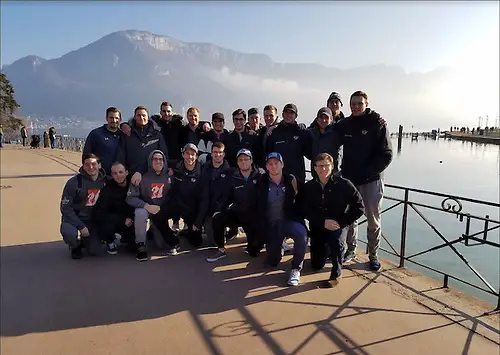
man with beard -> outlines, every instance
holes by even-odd
[[[118,250],[115,241],[115,234],[121,234],[121,243],[127,244],[133,241],[134,233],[133,229],[134,209],[126,203],[127,194],[129,187],[128,172],[124,166],[120,162],[116,162],[111,165],[111,178],[107,179],[106,186],[101,189],[99,197],[92,211],[92,221],[101,239],[105,241],[107,245],[107,252],[112,255],[117,254]]]
[[[149,157],[152,151],[157,150],[161,150],[168,160],[168,149],[161,133],[156,129],[153,121],[149,120],[148,111],[144,106],[138,106],[134,111],[134,120],[132,124],[130,136],[123,135],[118,152],[117,161],[122,162],[132,176],[131,182],[134,186],[139,184],[143,174],[148,171]]]
[[[167,220],[155,220],[155,216],[160,212],[162,204],[167,198],[170,189],[172,185],[172,178],[166,174],[167,159],[161,150],[155,150],[150,153],[148,161],[148,172],[144,174],[138,186],[131,184],[126,199],[126,203],[135,209],[134,225],[135,229],[136,257],[137,261],[148,261],[148,256],[146,244],[147,236],[147,223],[148,219],[152,220],[156,228],[160,233],[170,248],[168,255],[175,255],[177,251],[178,240],[167,225]]]
[[[282,115],[283,119],[273,131],[271,135],[267,138],[266,147],[266,152],[276,152],[280,153],[284,161],[284,169],[285,173],[294,175],[300,185],[305,183],[305,165],[304,158],[308,153],[310,140],[308,136],[308,132],[296,122],[298,111],[296,104],[289,103],[284,107]]]
[[[105,186],[105,173],[102,169],[98,157],[94,154],[87,154],[82,157],[82,166],[79,170],[79,173],[68,180],[63,190],[61,199],[60,208],[62,216],[60,230],[63,239],[70,249],[72,259],[80,259],[82,256],[82,249],[84,246],[90,255],[100,255],[102,250],[100,237],[93,228],[92,219],[92,210],[98,200],[101,189]]]
[[[99,157],[102,167],[108,175],[111,173],[111,165],[114,161],[116,157],[120,142],[120,140],[123,134],[119,129],[119,125],[121,120],[121,112],[115,107],[109,107],[106,111],[106,118],[107,124],[106,124],[91,131],[86,138],[82,156],[88,154],[92,153]]]
[[[226,159],[231,167],[236,168],[237,166],[237,161],[236,157],[238,152],[242,149],[247,149],[252,152],[253,158],[253,163],[258,164],[261,162],[262,149],[259,143],[258,136],[249,134],[250,133],[245,132],[246,112],[242,109],[237,109],[232,114],[234,129],[227,137],[224,143],[226,147]]]
[[[225,244],[225,228],[232,226],[242,226],[247,236],[247,244],[246,251],[250,256],[255,257],[259,254],[263,244],[259,234],[258,227],[255,222],[254,218],[257,205],[257,183],[261,176],[258,170],[254,168],[252,157],[252,153],[247,149],[242,149],[236,154],[238,167],[233,173],[226,177],[224,194],[212,218],[214,238],[218,248],[213,255],[205,259],[209,262],[215,262],[226,257]]]
[[[327,153],[322,153],[314,158],[313,162],[317,177],[307,182],[299,192],[297,200],[302,212],[302,216],[309,221],[311,244],[310,248],[312,269],[316,271],[322,270],[329,255],[332,262],[332,269],[328,282],[328,286],[332,287],[338,284],[341,275],[342,259],[344,247],[343,230],[363,214],[363,203],[359,193],[352,183],[348,180],[333,174],[333,158]]]
[[[182,115],[174,114],[172,105],[169,102],[165,101],[160,104],[160,115],[154,115],[150,117],[158,126],[163,136],[168,149],[169,156],[168,167],[173,169],[182,158],[180,139],[180,134],[184,126]]]
[[[206,204],[208,208],[205,219],[204,229],[209,241],[215,241],[213,236],[212,215],[220,208],[220,204],[222,201],[224,189],[226,181],[225,177],[231,174],[232,170],[225,159],[225,145],[219,141],[212,144],[211,158],[203,167],[203,176],[205,187],[203,187],[209,191],[204,195],[210,200]],[[237,227],[234,233],[237,234]]]
[[[258,199],[257,212],[259,216],[257,219],[262,227],[261,234],[266,236],[267,263],[275,267],[280,263],[283,255],[282,246],[283,242],[287,236],[291,236],[294,241],[294,254],[292,262],[292,267],[287,284],[291,286],[297,286],[300,282],[300,274],[303,265],[307,243],[307,231],[305,227],[304,222],[295,203],[295,196],[297,193],[297,180],[291,175],[283,173],[283,159],[279,153],[271,152],[266,158],[266,165],[267,173],[259,180],[258,187]]]
[[[163,234],[165,229],[170,229],[166,221],[173,216],[179,215],[183,219],[187,229],[179,234],[185,235],[192,246],[196,248],[202,244],[202,229],[209,200],[205,195],[209,192],[204,188],[201,163],[198,162],[197,157],[198,149],[194,144],[188,143],[183,148],[183,161],[179,162],[174,173],[174,182],[167,198],[161,206],[159,213],[151,217],[154,223]]]
[[[368,95],[360,90],[351,94],[350,103],[352,115],[335,125],[337,151],[342,145],[343,151],[341,170],[343,177],[350,180],[360,192],[363,199],[367,221],[367,234],[370,269],[377,271],[381,266],[378,260],[378,250],[380,245],[381,229],[381,221],[380,214],[384,190],[383,173],[392,161],[392,145],[388,129],[378,113],[368,108]],[[344,263],[354,259],[357,243],[357,221],[349,227],[347,234],[347,251],[344,258]]]

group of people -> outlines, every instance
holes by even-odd
[[[306,252],[309,243],[312,270],[322,270],[329,258],[333,265],[328,284],[337,285],[343,264],[355,258],[357,242],[357,220],[365,213],[368,222],[367,233],[370,269],[379,270],[378,252],[381,234],[380,214],[384,188],[382,175],[392,160],[392,147],[385,120],[368,106],[368,95],[358,90],[350,96],[351,116],[344,117],[342,97],[336,92],[332,93],[309,126],[297,123],[298,107],[291,103],[284,106],[279,120],[276,106],[266,105],[261,114],[258,108],[236,110],[231,114],[234,128],[231,132],[225,129],[225,115],[220,112],[213,113],[211,121],[200,121],[200,111],[194,107],[188,108],[186,125],[181,115],[175,114],[171,103],[161,102],[159,115],[150,116],[146,107],[138,105],[131,120],[123,122],[120,111],[112,106],[106,110],[106,124],[90,132],[84,145],[81,170],[65,184],[61,201],[62,222],[60,230],[64,240],[69,246],[73,260],[82,258],[82,248],[92,255],[117,253],[119,243],[134,252],[138,261],[148,261],[148,248],[152,243],[172,257],[180,251],[180,239],[185,238],[194,249],[205,243],[215,246],[214,251],[206,260],[212,263],[226,257],[226,242],[237,236],[239,227],[244,230],[246,237],[246,254],[255,258],[265,249],[267,263],[277,267],[287,249],[287,239],[293,239],[293,258],[287,284],[298,286]],[[305,157],[310,160],[312,180],[306,181]],[[180,218],[184,223],[184,230],[179,227]]]

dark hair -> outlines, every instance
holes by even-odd
[[[278,110],[277,109],[274,105],[266,105],[263,110],[264,111],[271,110],[275,112],[277,115]]]
[[[216,142],[212,145],[211,151],[212,149],[212,152],[214,148],[218,148],[224,150],[225,150],[225,146],[222,142],[218,141]]]
[[[84,164],[87,159],[96,159],[99,164],[100,162],[100,160],[98,156],[92,153],[87,153],[82,156],[82,164]]]
[[[144,106],[137,106],[134,111],[134,116],[135,116],[138,110],[145,110],[149,115],[149,113],[148,109]]]
[[[112,163],[111,168],[115,167],[113,166],[117,166],[119,165],[123,166],[125,170],[128,170],[126,166],[122,163],[118,161],[114,161],[116,162]]]
[[[247,116],[245,110],[241,109],[237,109],[232,113],[232,117],[234,121],[235,116],[242,114],[245,120],[247,119]]]
[[[170,106],[173,110],[173,106],[169,103],[170,102],[164,101],[160,104],[160,112],[163,106]]]
[[[313,162],[316,167],[317,162],[325,160],[329,161],[333,166],[334,164],[333,158],[330,154],[326,153],[320,153],[314,158]]]
[[[350,100],[351,101],[353,97],[359,96],[364,98],[367,102],[368,101],[368,97],[366,93],[362,91],[357,91],[355,92],[351,95]]]
[[[106,116],[107,118],[110,113],[118,113],[121,120],[121,114],[120,110],[115,107],[108,107],[106,110]]]

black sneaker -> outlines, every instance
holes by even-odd
[[[221,259],[226,257],[226,253],[225,250],[217,249],[215,253],[207,258],[206,261],[212,263],[217,261]]]
[[[148,260],[148,256],[146,247],[144,243],[138,243],[137,246],[136,260],[141,261],[146,261]]]
[[[117,246],[116,246],[115,242],[112,242],[107,244],[107,253],[111,255],[116,255],[118,252]]]
[[[71,248],[70,246],[71,255],[72,259],[78,260],[76,259],[81,259],[83,255],[82,252],[82,247],[80,244],[79,246],[75,248]]]

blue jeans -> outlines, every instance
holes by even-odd
[[[319,229],[311,229],[310,238],[311,236],[311,245],[310,249],[311,257],[311,265],[313,270],[318,271],[324,268],[328,256],[330,256],[332,263],[331,277],[336,278],[341,277],[342,262],[344,250],[345,229],[340,229],[335,231],[331,231],[324,228]]]
[[[297,222],[289,220],[285,220],[268,226],[267,229],[266,248],[267,254],[267,263],[273,266],[277,266],[280,262],[282,258],[282,245],[285,237],[291,236],[294,241],[294,253],[292,263],[292,269],[302,270],[307,244],[307,230],[303,225]]]

